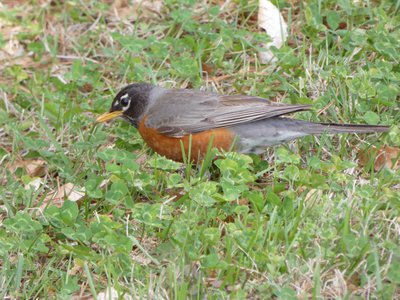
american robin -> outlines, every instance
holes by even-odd
[[[242,95],[222,95],[198,90],[182,89],[168,89],[145,83],[135,83],[125,87],[118,93],[113,101],[110,111],[98,117],[96,122],[104,122],[119,117],[126,119],[137,128],[143,139],[154,151],[178,162],[183,160],[181,143],[183,143],[186,155],[191,144],[191,159],[196,162],[205,155],[212,139],[212,146],[224,150],[229,150],[234,143],[234,150],[244,153],[262,153],[269,146],[312,134],[333,133],[360,133],[385,132],[389,130],[389,126],[378,126],[347,124],[335,124],[315,123],[282,117],[284,115],[309,109],[309,105],[292,105],[276,103],[259,97]]]

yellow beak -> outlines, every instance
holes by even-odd
[[[123,111],[114,111],[112,112],[108,112],[101,115],[96,118],[96,122],[98,123],[102,123],[116,118],[123,115]]]

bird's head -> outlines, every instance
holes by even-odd
[[[131,123],[136,127],[137,127],[140,120],[143,116],[149,102],[149,96],[151,91],[153,87],[151,84],[143,83],[135,83],[127,86],[122,89],[115,97],[110,108],[109,112],[103,114],[96,118],[96,122],[102,123],[116,118],[121,117],[127,120]]]

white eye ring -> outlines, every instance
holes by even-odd
[[[125,111],[129,108],[130,103],[130,99],[126,99],[130,96],[128,94],[124,94],[126,95],[121,96],[119,101],[122,107],[122,110]]]
[[[127,104],[124,106],[122,106],[122,108],[123,111],[125,111],[129,108],[130,104],[130,99],[129,99]],[[122,105],[122,102],[121,104]]]

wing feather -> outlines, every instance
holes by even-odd
[[[176,90],[159,88],[155,88],[150,96],[151,100],[149,107],[146,113],[146,126],[157,129],[161,133],[176,137],[180,137],[187,134],[196,133],[211,129],[233,126],[292,113],[309,109],[309,105],[290,105],[273,102],[264,98],[241,95],[222,95],[196,90]]]

